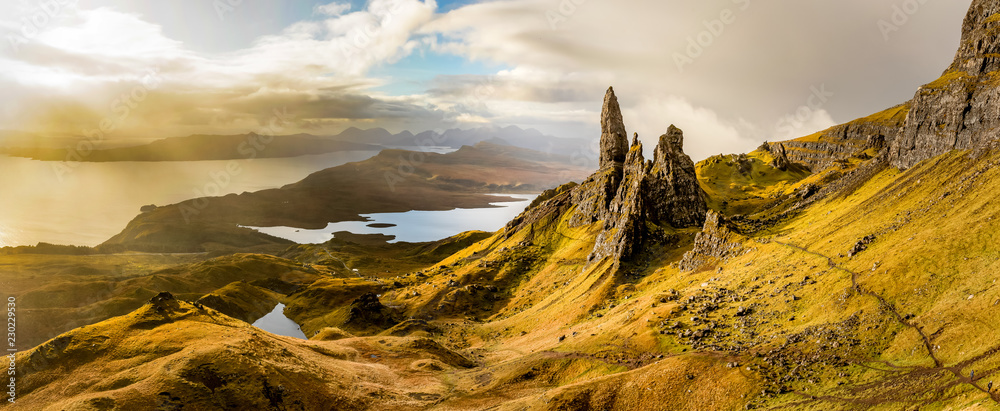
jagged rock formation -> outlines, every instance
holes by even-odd
[[[654,159],[651,168],[647,170],[645,193],[649,204],[649,216],[653,222],[667,223],[674,227],[700,226],[704,221],[707,210],[704,193],[698,184],[694,161],[683,152],[683,131],[671,124],[666,134],[662,135],[654,152]]]
[[[610,87],[605,97],[602,111],[601,168],[578,186],[569,185],[544,195],[548,198],[539,204],[535,204],[506,226],[504,232],[510,234],[534,223],[570,210],[569,226],[578,227],[603,220],[603,229],[597,236],[595,247],[588,260],[597,262],[610,257],[617,264],[633,256],[645,240],[670,240],[658,227],[680,228],[703,225],[707,211],[706,197],[697,180],[694,162],[683,151],[683,131],[672,125],[660,138],[651,162],[643,157],[643,147],[636,134],[630,147],[624,137],[624,124],[614,91]]]
[[[771,166],[777,169],[782,171],[786,171],[791,164],[790,160],[788,159],[786,150],[783,144],[778,143],[780,144],[776,144],[774,149],[768,151],[771,151],[773,155],[774,159],[771,164]]]
[[[650,238],[647,222],[657,225],[667,225],[678,228],[700,225],[704,220],[707,209],[705,196],[697,180],[694,163],[683,151],[683,132],[672,124],[654,149],[654,160],[648,163],[643,156],[643,147],[636,134],[621,166],[610,162],[573,192],[573,201],[579,206],[571,224],[580,224],[603,220],[604,228],[598,237],[590,259],[593,263],[609,256],[617,264],[632,257],[641,243]],[[602,159],[619,159],[619,148],[623,137],[619,130],[621,115],[613,90],[609,89],[602,112]]]
[[[619,105],[613,89],[609,88],[604,98],[601,119],[602,132],[600,142],[600,169],[581,184],[581,188],[572,192],[572,203],[577,205],[577,210],[570,222],[574,227],[608,219],[608,211],[621,183],[623,176],[623,165],[629,152],[629,146],[625,134],[625,129]]]
[[[743,249],[741,243],[734,238],[735,234],[721,215],[714,211],[709,211],[702,231],[696,235],[693,249],[685,254],[679,265],[681,271],[689,272],[696,271],[714,263],[723,262],[738,255]]]
[[[592,261],[598,261],[605,257],[612,257],[616,262],[633,255],[646,234],[644,228],[647,215],[644,200],[643,185],[647,172],[647,167],[642,154],[642,144],[635,138],[626,158],[624,169],[624,176],[616,194],[607,211],[604,221],[604,228],[597,238],[594,249],[589,258]]]
[[[964,21],[961,42],[954,61],[939,79],[919,88],[913,100],[912,107],[900,136],[890,147],[890,160],[892,165],[901,168],[909,168],[922,161],[955,149],[972,149],[981,147],[998,138],[997,129],[1000,125],[1000,72],[1000,38],[997,33],[1000,23],[1000,0],[974,0]]]
[[[602,134],[600,142],[600,167],[603,168],[620,164],[626,160],[626,156],[629,150],[625,127],[617,98],[612,87],[609,87],[606,93],[603,105],[601,118]]]
[[[621,181],[613,198],[606,209],[601,211],[604,228],[598,237],[590,259],[593,263],[609,256],[617,264],[633,256],[642,242],[651,238],[647,222],[656,225],[667,225],[677,228],[701,225],[704,221],[707,210],[705,195],[698,183],[693,162],[683,151],[683,132],[671,124],[666,134],[662,135],[654,152],[654,160],[650,162],[645,161],[641,142],[636,134],[623,166]]]

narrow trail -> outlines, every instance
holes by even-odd
[[[323,250],[329,257],[330,258],[342,264],[349,274],[353,273],[358,275],[358,277],[365,278],[358,272],[352,271],[352,269],[347,266],[343,261],[333,256],[328,249],[324,248]]]
[[[877,293],[863,288],[858,281],[859,273],[840,266],[830,257],[797,245],[774,240],[773,242],[826,260],[829,267],[850,274],[853,289],[860,294],[875,298],[883,309],[890,313],[897,322],[905,327],[914,329],[920,336],[929,356],[934,362],[934,367],[923,367],[917,366],[913,368],[925,371],[949,371],[962,383],[971,385],[986,394],[995,402],[1000,404],[1000,394],[994,394],[975,382],[994,373],[991,372],[983,375],[975,380],[966,375],[961,365],[945,367],[936,355],[930,339],[920,327],[906,321],[893,304]],[[997,351],[1000,347],[987,352]]]

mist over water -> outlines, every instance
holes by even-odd
[[[55,167],[59,164],[0,155],[0,246],[34,245],[40,242],[71,245],[96,246],[118,233],[136,216],[143,205],[153,204],[163,206],[202,196],[215,196],[280,187],[298,181],[315,171],[369,158],[378,153],[373,150],[322,154],[292,158],[237,160],[239,171],[224,184],[217,184],[212,174],[225,173],[228,161],[70,163],[60,174]]]

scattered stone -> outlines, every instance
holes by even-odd
[[[856,243],[851,249],[848,254],[848,257],[852,257],[866,250],[867,250],[869,244],[875,241],[876,237],[875,235],[868,235],[863,238]]]

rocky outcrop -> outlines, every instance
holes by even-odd
[[[771,151],[774,159],[770,165],[776,169],[783,171],[787,171],[791,163],[787,156],[787,153],[784,145],[779,143],[775,145],[774,149],[768,151]]]
[[[892,165],[901,168],[909,168],[922,161],[956,149],[973,149],[981,147],[997,139],[1000,126],[1000,39],[997,32],[1000,27],[1000,0],[974,0],[965,18],[960,46],[953,63],[939,79],[918,89],[901,135],[890,146],[890,161]]]
[[[600,143],[600,167],[603,168],[611,166],[619,165],[625,161],[629,148],[626,132],[619,104],[613,89],[610,86],[606,93],[603,104],[601,119],[602,133]]]
[[[646,214],[644,185],[647,174],[642,145],[636,137],[627,155],[624,168],[624,178],[614,198],[605,214],[604,223],[604,228],[597,238],[594,249],[589,257],[590,261],[598,261],[606,257],[610,257],[617,262],[632,256],[646,236],[645,228]]]
[[[597,221],[606,220],[609,216],[608,211],[612,201],[617,193],[623,177],[623,165],[629,152],[629,147],[620,107],[614,92],[613,88],[609,88],[604,98],[601,117],[602,134],[600,140],[600,169],[581,184],[579,188],[572,191],[572,203],[577,206],[576,212],[572,217],[570,223],[574,226],[589,224]]]
[[[698,182],[694,162],[683,151],[683,131],[671,124],[666,134],[662,135],[654,152],[654,160],[645,177],[645,194],[649,207],[649,216],[652,221],[659,223],[666,223],[674,227],[700,226],[704,221],[707,210],[705,195]]]
[[[963,22],[961,42],[950,70],[989,72],[1000,70],[1000,59],[997,53],[1000,48],[1000,40],[997,36],[995,31],[1000,25],[1000,0],[974,0],[971,5]]]
[[[660,138],[651,162],[643,157],[643,146],[636,134],[630,146],[625,138],[625,130],[620,109],[612,88],[608,89],[602,110],[601,168],[579,185],[567,185],[543,194],[544,199],[533,205],[504,228],[506,237],[541,221],[554,221],[569,211],[568,225],[578,227],[604,221],[588,260],[594,263],[610,258],[616,267],[633,257],[647,241],[669,240],[671,236],[663,229],[668,227],[681,228],[703,225],[707,211],[706,197],[697,180],[694,162],[683,151],[683,131],[672,125]]]
[[[697,271],[713,264],[724,262],[730,258],[737,256],[743,251],[741,243],[736,239],[733,231],[722,216],[714,211],[709,211],[702,231],[696,235],[693,249],[685,254],[679,265],[681,271],[688,272]]]
[[[604,216],[604,229],[598,236],[590,261],[597,261],[610,257],[617,264],[634,256],[643,242],[649,240],[666,240],[651,235],[647,223],[678,228],[702,225],[707,211],[705,195],[697,181],[694,163],[683,151],[683,132],[671,124],[666,134],[662,135],[654,152],[654,160],[648,163],[643,156],[643,147],[636,134],[623,167],[622,181]]]
[[[364,294],[353,301],[351,305],[347,320],[344,325],[348,327],[359,329],[367,329],[372,328],[383,329],[387,329],[397,324],[388,308],[381,304],[379,297],[374,293],[370,292]]]

